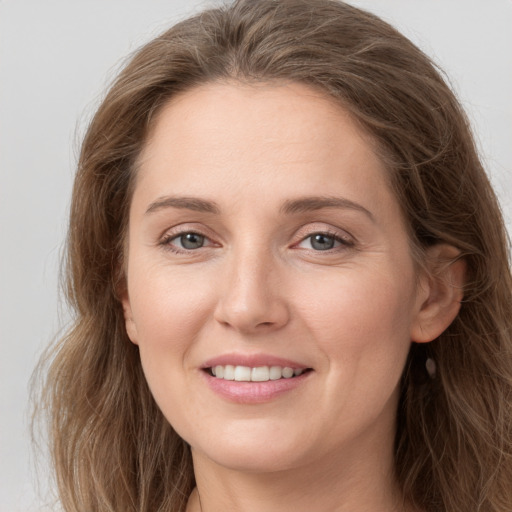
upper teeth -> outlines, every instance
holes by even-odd
[[[262,382],[272,380],[277,380],[283,378],[289,378],[300,375],[304,371],[301,369],[294,369],[290,367],[272,366],[249,367],[245,366],[223,365],[218,365],[211,368],[212,375],[225,380],[245,381]]]

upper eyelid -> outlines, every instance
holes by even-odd
[[[218,245],[218,242],[213,241],[211,237],[203,233],[198,230],[186,230],[174,233],[170,232],[166,232],[160,239],[159,243],[167,244],[174,240],[179,238],[184,235],[189,234],[195,234],[203,237],[205,241],[209,242],[203,247],[208,247],[214,245]]]
[[[175,238],[181,235],[189,233],[195,233],[209,239],[216,238],[212,235],[212,231],[203,226],[197,226],[196,223],[182,223],[174,226],[168,227],[162,232],[158,238],[160,240],[171,238]]]
[[[316,231],[302,238],[297,242],[293,244],[293,247],[297,248],[304,242],[315,235],[318,234],[324,235],[334,239],[339,245],[336,247],[334,247],[320,251],[311,248],[303,248],[304,250],[317,252],[327,254],[341,250],[345,250],[350,249],[355,247],[355,242],[353,239],[349,239],[326,232],[320,232]]]
[[[173,233],[168,230],[157,240],[157,246],[171,252],[176,254],[187,255],[202,254],[201,249],[208,249],[215,248],[215,246],[219,247],[218,243],[212,240],[212,238],[202,233],[199,230],[185,229]],[[204,238],[205,244],[197,248],[190,249],[177,245],[174,241],[184,235],[188,234],[193,233]]]
[[[315,234],[323,234],[337,238],[341,240],[355,242],[357,241],[355,237],[347,230],[323,223],[317,222],[319,223],[311,223],[300,227],[296,232],[295,236],[301,241]]]
[[[357,239],[348,230],[330,225],[324,222],[313,222],[301,226],[294,230],[292,245],[302,241],[315,234],[324,234],[338,239],[341,241],[356,243]],[[195,233],[204,237],[211,242],[222,243],[221,237],[218,234],[202,224],[192,222],[190,223],[181,223],[174,226],[168,227],[164,230],[158,238],[160,242],[164,240],[168,241],[187,233]]]

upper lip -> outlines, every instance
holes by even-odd
[[[310,366],[288,359],[276,356],[265,354],[223,354],[207,360],[202,366],[203,369],[210,368],[217,366],[224,366],[228,365],[252,367],[273,366],[289,367],[295,369],[302,369],[311,368]]]

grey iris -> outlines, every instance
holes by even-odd
[[[187,233],[180,236],[180,241],[183,248],[188,249],[196,249],[202,247],[204,244],[204,236],[200,235],[196,233]]]
[[[316,250],[328,250],[334,247],[335,242],[334,237],[323,234],[316,234],[311,236],[311,246]]]

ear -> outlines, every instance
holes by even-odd
[[[123,314],[125,322],[125,328],[130,341],[138,346],[138,338],[136,326],[133,316],[128,290],[127,278],[124,266],[121,259],[119,260],[115,274],[115,282],[114,286],[117,299],[121,302],[123,310]]]
[[[411,340],[418,343],[425,343],[436,339],[453,321],[459,312],[463,294],[466,266],[465,262],[460,256],[460,251],[451,245],[445,244],[438,244],[427,249],[426,267],[420,283],[421,288],[418,293],[420,302],[418,312],[413,322],[411,330]]]
[[[129,338],[134,344],[138,345],[138,337],[137,330],[135,322],[133,318],[132,310],[129,297],[127,290],[125,290],[121,297],[121,301],[123,309],[123,313],[125,321],[125,326],[127,334]]]

